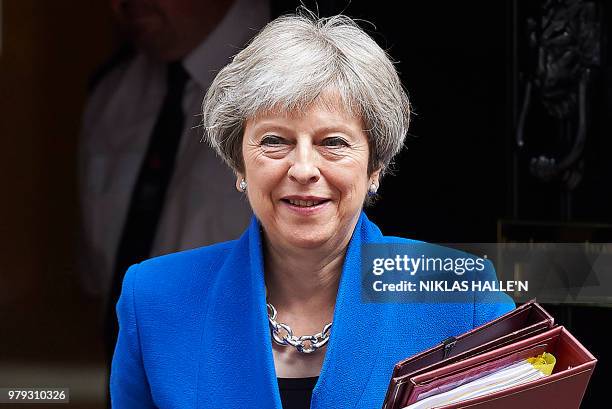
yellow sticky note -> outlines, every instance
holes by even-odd
[[[545,352],[537,356],[526,359],[526,361],[532,364],[535,368],[539,370],[546,375],[551,375],[554,368],[556,362],[556,358],[550,353]]]

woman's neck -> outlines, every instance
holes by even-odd
[[[278,308],[284,311],[324,311],[334,307],[341,273],[349,238],[343,243],[331,250],[326,248],[310,249],[281,248],[266,240],[265,262],[266,266],[265,276],[268,293],[268,300]]]

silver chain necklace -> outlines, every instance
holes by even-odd
[[[295,336],[290,326],[284,323],[280,323],[276,321],[277,312],[274,306],[270,303],[266,303],[267,305],[268,319],[270,326],[273,341],[277,344],[282,346],[286,346],[290,345],[294,347],[301,353],[310,354],[321,348],[328,343],[333,321],[326,324],[321,332],[313,335],[309,335]],[[266,300],[267,298],[267,287],[266,289]]]

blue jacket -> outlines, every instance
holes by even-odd
[[[282,408],[275,373],[265,299],[260,223],[254,218],[241,239],[151,259],[130,268],[125,277],[121,296],[117,306],[120,330],[112,365],[111,380],[111,395],[113,408]],[[335,307],[332,332],[319,378],[312,395],[311,408],[381,408],[394,363],[436,344],[447,337],[465,332],[514,308],[514,304],[508,296],[498,303],[483,303],[476,300],[471,304],[377,303],[362,303],[360,296],[360,248],[363,243],[401,243],[409,240],[383,236],[378,228],[362,212],[347,250]]]

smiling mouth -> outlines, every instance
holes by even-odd
[[[294,206],[303,207],[313,207],[326,202],[330,200],[326,199],[320,200],[307,200],[285,199],[281,199],[285,202],[290,204]]]

